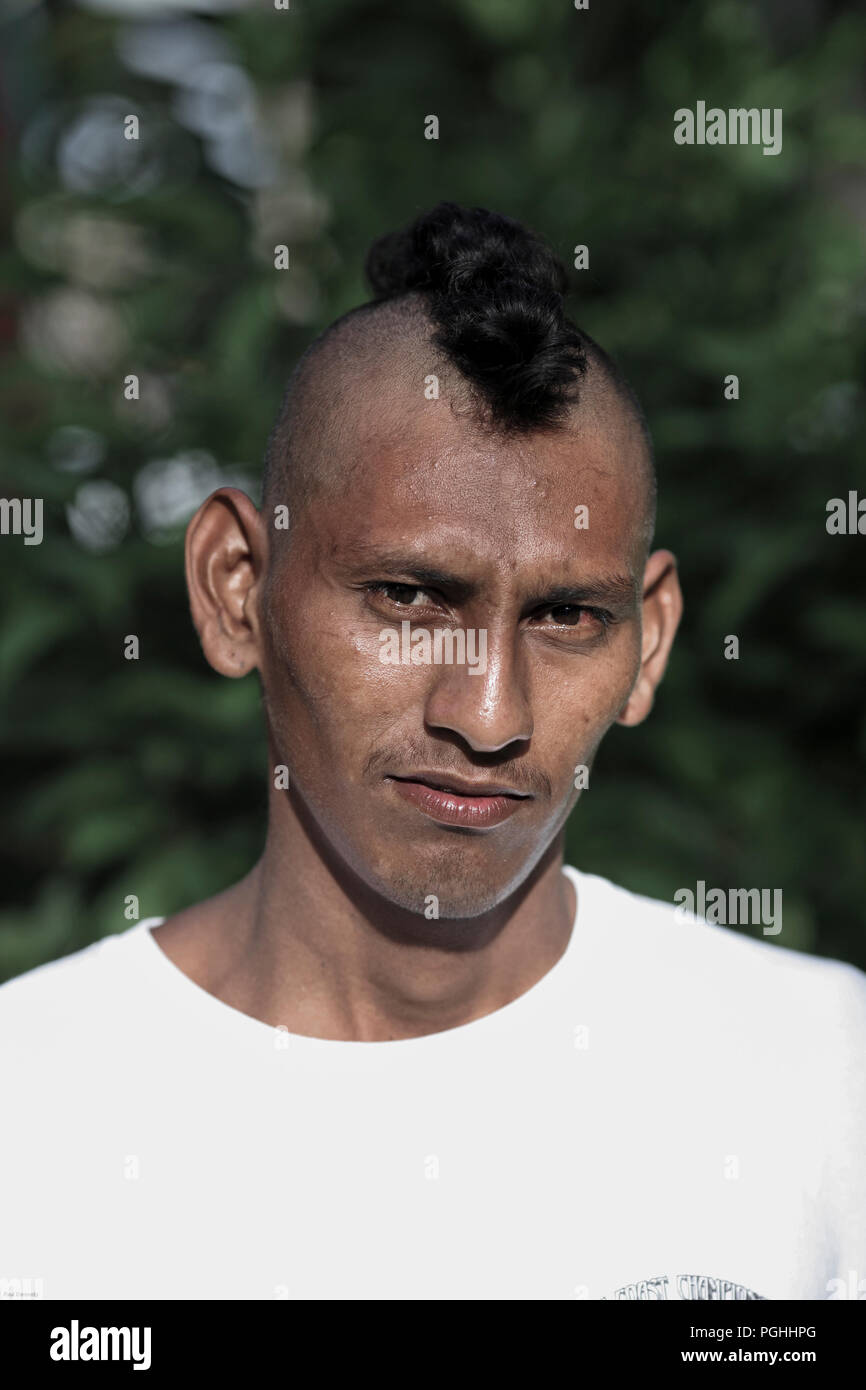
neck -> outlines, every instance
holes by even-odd
[[[568,945],[575,909],[573,886],[562,872],[563,836],[560,832],[527,878],[503,903],[478,917],[430,921],[393,903],[370,887],[328,845],[296,799],[275,792],[264,854],[249,876],[217,898],[179,916],[155,931],[161,946],[180,968],[225,1003],[272,1025],[306,1036],[356,1041],[380,1041],[421,1036],[460,1026],[506,1005],[537,983],[554,965]]]

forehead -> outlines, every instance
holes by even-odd
[[[640,441],[622,411],[580,413],[562,429],[507,437],[480,430],[467,410],[452,409],[447,399],[424,400],[422,382],[416,392],[381,396],[357,411],[354,430],[342,433],[343,453],[330,485],[313,502],[317,533],[336,551],[356,548],[361,539],[367,552],[377,545],[414,544],[421,553],[435,545],[510,569],[542,560],[566,565],[577,555],[634,567],[640,563],[647,499]]]

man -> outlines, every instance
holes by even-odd
[[[321,335],[295,370],[269,443],[262,509],[231,487],[210,496],[188,526],[187,575],[193,620],[210,666],[230,678],[259,672],[270,748],[268,836],[260,862],[231,889],[166,919],[151,918],[0,990],[4,1069],[3,1276],[42,1279],[47,1297],[482,1299],[820,1299],[866,1292],[862,1057],[866,1020],[863,973],[704,923],[563,864],[563,830],[611,725],[635,726],[649,714],[681,614],[674,555],[653,549],[654,473],[649,433],[637,400],[608,355],[564,317],[564,272],[549,249],[514,221],[445,203],[373,248],[367,260],[374,298]]]

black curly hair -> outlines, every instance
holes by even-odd
[[[558,423],[575,399],[577,384],[588,368],[582,335],[565,317],[563,296],[568,285],[564,266],[538,237],[512,219],[478,208],[468,209],[443,201],[403,230],[387,234],[374,243],[367,256],[365,270],[376,304],[416,291],[422,294],[435,327],[433,341],[481,395],[493,423],[506,428],[538,429]]]
[[[476,416],[490,427],[508,434],[556,429],[578,405],[582,383],[591,367],[637,423],[644,440],[653,514],[655,493],[652,440],[643,410],[616,363],[566,316],[564,298],[567,288],[566,268],[546,243],[519,222],[480,207],[470,208],[442,201],[401,230],[385,234],[370,247],[364,264],[373,299],[338,318],[307,349],[291,376],[265,454],[265,495],[272,496],[275,477],[285,478],[297,458],[297,435],[309,435],[311,417],[317,435],[324,429],[332,399],[317,380],[318,355],[342,333],[361,326],[381,342],[392,340],[419,310],[432,330],[432,344],[457,371],[470,394]],[[335,349],[341,362],[370,349],[356,338],[354,348]],[[308,399],[320,395],[314,412]]]

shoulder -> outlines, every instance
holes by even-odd
[[[146,928],[160,919],[142,919],[130,927],[59,959],[39,966],[0,985],[0,1053],[27,1051],[30,1056],[44,1044],[56,1044],[59,1040],[99,1033],[104,1042],[104,1026],[112,1014],[124,1009],[125,983],[135,979],[136,961],[140,960]]]
[[[805,1043],[821,1040],[821,1047],[866,1048],[866,973],[854,966],[780,945],[781,934],[750,936],[738,925],[723,925],[707,921],[680,905],[637,894],[596,875],[577,874],[579,899],[583,888],[593,952],[644,989],[653,987],[659,999],[687,1000],[709,1019],[723,1017],[757,1033],[799,1032]]]

